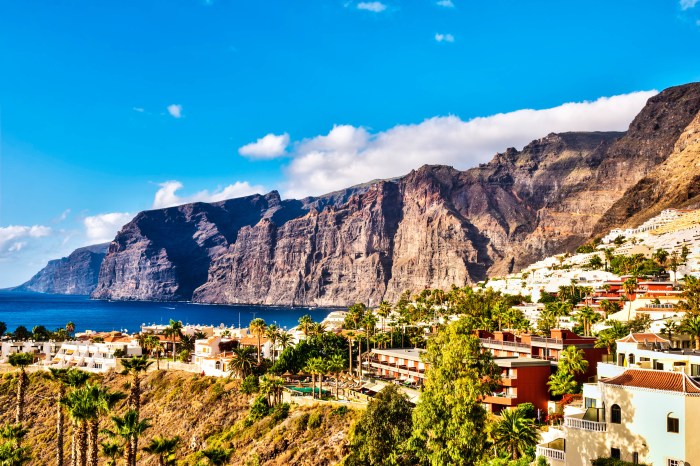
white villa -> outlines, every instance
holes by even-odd
[[[22,352],[34,354],[41,360],[49,361],[52,354],[55,353],[59,344],[53,341],[39,342],[30,340],[26,341],[4,341],[0,342],[0,363],[4,363],[7,362],[10,354]]]
[[[105,342],[76,341],[64,342],[58,351],[50,362],[49,366],[63,368],[74,367],[91,372],[105,372],[110,369],[117,369],[117,359],[114,355],[116,350],[121,349],[124,353],[125,357],[140,356],[143,352],[137,340],[129,336],[117,335],[105,338]]]

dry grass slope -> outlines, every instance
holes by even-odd
[[[178,455],[178,465],[203,465],[208,464],[196,453],[206,447],[234,448],[230,465],[329,465],[338,463],[345,454],[347,431],[359,416],[358,412],[350,410],[343,414],[328,406],[301,407],[293,406],[287,419],[276,421],[269,416],[252,424],[244,423],[249,411],[250,397],[239,392],[237,381],[177,372],[154,371],[147,373],[142,382],[142,417],[151,418],[153,426],[138,443],[145,446],[154,435],[181,436],[182,442]],[[49,465],[54,463],[55,427],[54,386],[43,373],[31,373],[27,396],[27,423],[30,429],[26,444],[31,444],[34,457],[31,465]],[[0,377],[0,423],[13,421],[17,378],[15,374],[8,373]],[[129,391],[129,376],[111,373],[104,376],[94,376],[113,390]],[[138,465],[158,464],[155,458],[140,451]],[[67,421],[66,454],[70,451],[70,427]],[[100,429],[111,427],[106,419],[100,423]],[[126,409],[124,402],[115,411],[120,414]],[[107,461],[102,457],[99,464],[103,464]]]

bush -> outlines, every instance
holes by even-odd
[[[250,410],[249,419],[253,420],[257,420],[261,419],[270,414],[271,410],[270,406],[269,406],[265,397],[261,395],[256,398],[252,405]]]
[[[307,427],[310,429],[314,429],[320,427],[323,421],[323,414],[320,412],[316,411],[312,413],[311,413],[308,420]]]
[[[306,430],[308,426],[308,422],[310,417],[309,413],[304,412],[297,418],[295,422],[295,426],[297,431],[304,431]]]
[[[536,416],[536,410],[535,406],[531,403],[529,402],[525,402],[527,403],[522,403],[517,406],[517,410],[522,413],[522,415],[530,419],[534,419]]]
[[[592,466],[634,466],[634,463],[624,461],[607,457],[605,458],[599,458],[591,460]],[[645,466],[643,463],[639,463],[635,466]]]
[[[348,412],[348,408],[345,406],[339,406],[332,411],[332,414],[337,416],[341,417],[345,416]]]
[[[240,389],[242,393],[249,395],[258,392],[259,386],[258,377],[254,375],[248,375],[243,381]]]
[[[289,413],[290,407],[289,403],[282,403],[274,407],[272,411],[272,418],[276,421],[280,421],[287,418]]]

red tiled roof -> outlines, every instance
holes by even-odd
[[[625,386],[651,389],[692,394],[700,395],[700,386],[688,376],[681,372],[675,372],[655,370],[644,370],[630,369],[618,376],[600,382],[608,385]]]
[[[628,343],[653,343],[657,342],[664,343],[668,343],[670,341],[654,333],[630,333],[627,337],[617,340],[617,342]]]

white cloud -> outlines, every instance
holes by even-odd
[[[139,113],[144,113],[145,111],[145,109],[140,107],[132,107],[132,110]]]
[[[690,9],[695,7],[699,0],[680,0],[680,5],[682,10],[685,10]]]
[[[378,13],[386,10],[387,6],[379,1],[375,1],[371,2],[361,2],[357,4],[357,9],[370,11],[373,12]]]
[[[49,227],[38,225],[30,226],[12,225],[5,227],[0,227],[0,255],[9,252],[17,252],[24,248],[27,244],[27,239],[34,239],[49,236],[53,230]]]
[[[270,133],[254,142],[240,147],[238,151],[241,155],[252,158],[265,159],[272,159],[284,155],[290,140],[289,134],[285,133],[280,135]]]
[[[172,104],[167,107],[167,109],[168,113],[173,117],[177,119],[181,118],[182,116],[182,105],[176,104]]]
[[[452,0],[441,0],[435,3],[439,6],[440,6],[448,8],[453,8],[454,6],[454,2],[453,4]]]
[[[444,34],[436,33],[435,36],[435,40],[438,42],[447,42],[451,43],[455,40],[453,35],[451,34]]]
[[[170,207],[195,202],[215,202],[264,192],[263,186],[259,185],[250,185],[247,181],[235,183],[211,192],[204,190],[198,192],[190,196],[178,196],[177,191],[183,188],[183,183],[173,180],[159,184],[160,188],[156,193],[153,204],[154,209]]]
[[[65,209],[54,221],[55,223],[59,223],[64,221],[67,219],[71,212],[71,209]]]
[[[372,134],[363,128],[344,125],[335,127],[327,134],[302,141],[295,149],[291,163],[286,167],[285,196],[298,198],[309,195],[318,195],[374,179],[400,176],[425,164],[444,164],[466,169],[488,160],[496,153],[510,147],[522,148],[526,144],[551,132],[626,130],[630,122],[656,91],[644,91],[602,98],[591,102],[568,103],[552,108],[540,110],[527,109],[464,121],[455,116],[434,117],[417,124],[399,125],[382,132]]]
[[[90,244],[97,244],[112,241],[117,233],[123,225],[129,222],[133,216],[129,213],[123,213],[115,212],[86,217],[83,221],[86,237]]]

